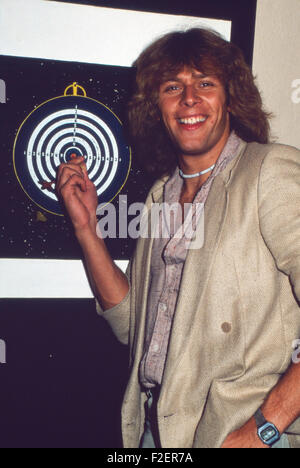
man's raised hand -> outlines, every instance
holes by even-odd
[[[98,203],[97,195],[95,186],[90,180],[88,176],[86,166],[83,157],[79,157],[65,164],[61,164],[58,169],[57,177],[56,190],[60,199],[62,200],[73,224],[76,233],[87,228],[96,230],[96,211]]]

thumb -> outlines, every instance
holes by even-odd
[[[86,163],[84,159],[83,158],[79,165],[79,167],[80,167],[85,178],[88,178],[88,173]]]

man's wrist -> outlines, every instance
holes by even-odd
[[[276,427],[280,433],[282,435],[289,426],[293,421],[291,419],[291,415],[287,414],[284,408],[283,402],[278,400],[274,391],[273,395],[272,392],[264,403],[261,408],[261,410],[266,420],[272,422]]]
[[[83,243],[86,239],[97,238],[98,238],[97,233],[97,220],[96,218],[92,220],[89,223],[82,226],[79,226],[74,228],[75,232],[75,235],[79,243]]]

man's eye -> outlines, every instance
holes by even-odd
[[[179,90],[179,86],[175,85],[170,85],[171,86],[167,86],[165,89],[165,92],[172,92],[177,91]]]
[[[214,86],[213,85],[213,83],[211,82],[202,82],[201,84],[200,82],[200,87],[205,88]]]

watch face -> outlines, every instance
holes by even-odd
[[[261,432],[261,436],[264,441],[267,442],[269,441],[277,435],[277,433],[273,426],[269,425]]]

